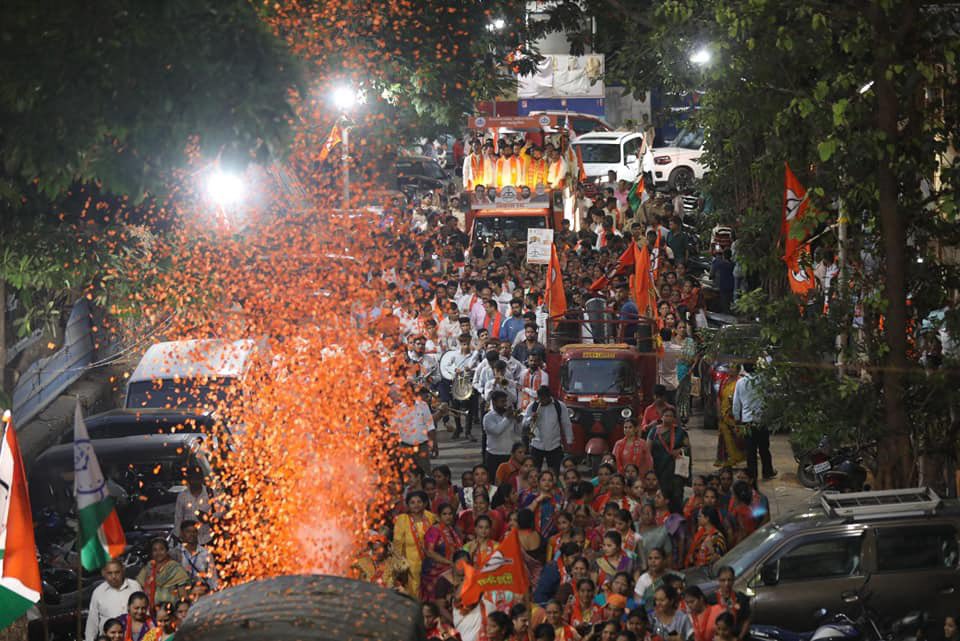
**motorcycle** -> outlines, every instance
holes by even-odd
[[[864,464],[864,449],[857,446],[845,446],[834,448],[828,436],[823,436],[815,448],[800,452],[794,446],[794,457],[798,465],[797,472],[798,479],[806,488],[835,492],[856,492],[870,490],[866,483],[867,470]]]
[[[879,616],[868,606],[871,595],[866,589],[870,579],[870,575],[857,591],[842,595],[843,601],[849,605],[860,605],[860,614],[855,620],[843,613],[830,614],[826,609],[820,608],[813,615],[820,623],[816,629],[804,632],[796,632],[769,625],[751,625],[750,636],[757,641],[921,641],[924,637],[924,630],[927,620],[926,613],[914,611],[884,626],[880,621]]]

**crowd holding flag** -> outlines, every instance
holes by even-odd
[[[460,593],[461,601],[467,605],[478,603],[484,592],[503,591],[523,595],[527,593],[530,587],[530,581],[519,538],[519,530],[514,528],[506,536],[498,548],[482,567],[476,568],[461,560],[458,567],[465,573]]]
[[[19,449],[10,411],[6,410],[0,422],[0,496],[0,630],[5,629],[21,617],[40,600],[42,588],[35,543],[31,509],[25,471]]]
[[[634,249],[635,244],[631,244],[620,256],[615,267],[606,274],[600,277],[589,286],[588,290],[592,292],[597,292],[607,288],[614,277],[627,275],[635,264],[636,256]]]
[[[648,247],[639,248],[636,242],[631,245],[635,255],[634,262],[634,273],[632,279],[632,296],[640,314],[656,319],[658,315],[656,300],[656,292],[654,288],[654,282],[651,276],[651,256]]]
[[[638,212],[643,201],[643,195],[645,191],[644,176],[641,174],[636,182],[632,186],[627,195],[627,199],[629,206],[633,212]]]
[[[113,497],[109,496],[104,477],[86,428],[78,400],[75,410],[74,435],[74,486],[78,509],[80,558],[83,568],[88,571],[100,569],[112,559],[122,554],[126,546],[125,534],[115,509]]]
[[[792,292],[799,295],[806,295],[815,285],[814,276],[812,270],[809,266],[809,250],[806,236],[799,238],[794,237],[793,226],[803,220],[806,215],[809,204],[805,189],[790,169],[789,165],[785,163],[785,179],[784,208],[781,229],[781,234],[784,244],[784,255],[783,259],[786,263],[788,271],[788,278]]]

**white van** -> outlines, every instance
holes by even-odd
[[[225,399],[232,385],[247,373],[261,349],[257,342],[251,339],[234,340],[204,339],[155,343],[147,350],[129,379],[124,407],[131,409],[213,409],[218,401]]]
[[[595,132],[584,134],[571,143],[580,152],[584,168],[588,179],[605,179],[609,170],[616,171],[618,180],[625,180],[629,183],[635,182],[640,174],[642,157],[645,151],[643,134],[638,132],[613,131],[609,132]]]

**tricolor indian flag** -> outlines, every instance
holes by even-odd
[[[80,555],[83,568],[89,571],[101,568],[110,560],[122,554],[126,546],[125,535],[114,506],[114,500],[110,496],[83,419],[79,401],[75,411],[74,440],[74,483],[78,506],[78,517],[80,529],[79,542]]]
[[[41,597],[41,582],[34,539],[32,518],[25,472],[19,450],[10,412],[5,410],[0,425],[0,505],[0,631],[24,615]]]

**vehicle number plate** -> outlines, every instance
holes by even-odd
[[[813,469],[816,474],[821,474],[831,469],[831,465],[829,461],[825,461],[814,465]]]

